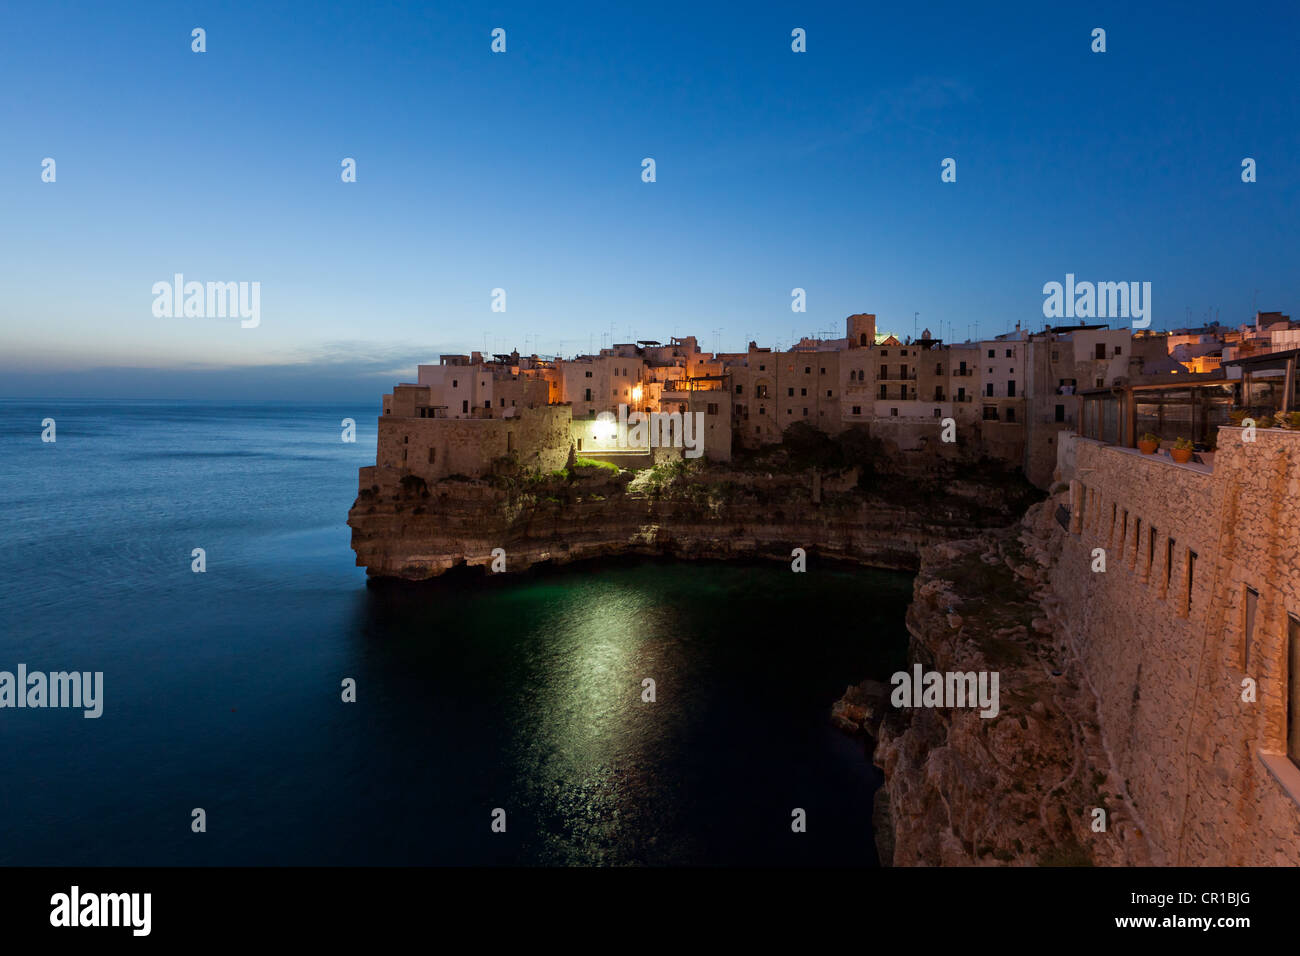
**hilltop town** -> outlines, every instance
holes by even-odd
[[[834,706],[837,726],[868,737],[885,779],[875,810],[881,859],[895,863],[1300,864],[1300,707],[1300,583],[1300,327],[1279,313],[1258,313],[1250,324],[1159,332],[1090,325],[1015,330],[991,339],[958,343],[881,334],[871,313],[848,316],[843,339],[806,338],[790,349],[704,354],[693,337],[622,344],[578,357],[447,355],[383,397],[376,464],[361,469],[358,496],[349,517],[358,562],[374,577],[421,579],[472,566],[504,572],[621,554],[790,560],[792,553],[916,571],[909,659],[940,670],[999,673],[1002,708],[993,720],[964,709],[883,710],[863,684]],[[627,442],[616,432],[629,411],[666,416],[668,433],[695,418],[705,457],[693,463],[675,443]]]
[[[916,339],[879,332],[875,314],[849,315],[843,338],[804,338],[791,348],[777,351],[751,342],[745,353],[702,352],[695,336],[620,344],[570,358],[512,354],[441,355],[438,365],[419,365],[416,383],[399,384],[383,400],[376,464],[435,481],[452,475],[476,479],[504,469],[557,470],[574,455],[636,469],[674,455],[674,450],[621,441],[606,424],[619,410],[697,419],[703,454],[711,461],[729,462],[735,450],[751,450],[779,442],[788,427],[801,422],[831,436],[861,425],[893,452],[943,452],[943,425],[950,420],[961,454],[1016,465],[1038,487],[1048,488],[1056,471],[1060,434],[1073,431],[1117,442],[1122,439],[1116,401],[1132,405],[1128,440],[1150,431],[1171,444],[1181,437],[1212,453],[1216,426],[1228,423],[1232,409],[1281,410],[1289,379],[1275,371],[1300,345],[1300,324],[1279,313],[1258,313],[1251,324],[1159,332],[1094,325],[1048,326],[1036,332],[1021,328],[981,341],[946,342],[925,331]]]

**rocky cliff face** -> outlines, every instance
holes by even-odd
[[[446,480],[431,484],[389,468],[362,468],[360,493],[348,516],[358,563],[373,576],[418,580],[433,577],[459,565],[492,567],[494,549],[503,550],[506,572],[516,572],[542,562],[564,563],[616,554],[647,554],[697,558],[771,557],[789,561],[794,547],[819,556],[890,568],[915,569],[922,547],[1013,521],[1034,489],[998,474],[923,478],[882,477],[860,484],[857,471],[827,474],[811,470],[755,471],[702,463],[663,465],[637,474],[577,466],[560,475],[495,480]]]
[[[850,709],[849,723],[876,733],[875,759],[887,778],[877,797],[876,818],[882,861],[896,865],[1116,865],[1149,863],[1140,820],[1105,751],[1099,729],[1096,700],[1042,605],[1046,590],[1052,501],[1033,506],[1018,526],[924,549],[906,622],[911,636],[909,660],[928,670],[999,673],[1000,713],[983,719],[976,708],[897,708],[866,688],[852,691],[836,710]],[[1104,830],[1095,830],[1098,809],[1104,811]]]

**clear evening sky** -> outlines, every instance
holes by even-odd
[[[790,343],[792,334],[841,333],[844,315],[872,310],[884,329],[911,335],[915,324],[960,339],[1042,324],[1043,284],[1074,272],[1081,281],[1151,281],[1155,328],[1247,320],[1254,308],[1300,313],[1300,129],[1295,66],[1300,10],[1295,4],[1161,4],[1163,10],[1134,10],[1132,4],[853,4],[86,3],[9,4],[0,31],[0,218],[0,396],[371,398],[441,352],[520,350],[567,354],[616,341],[696,334],[706,349]],[[180,272],[189,280],[261,282],[261,324],[252,330],[231,319],[153,317],[151,286]],[[807,290],[807,314],[791,313],[792,288]],[[356,158],[357,183],[340,182],[342,158]],[[957,183],[939,181],[944,157],[957,160]],[[1258,182],[1241,182],[1242,158],[1256,159]],[[490,52],[494,27],[506,29],[507,53]],[[491,312],[491,290],[506,289],[507,312]],[[641,182],[642,158],[655,158],[657,182]],[[1093,27],[1106,29],[1106,53],[1091,52]],[[806,30],[807,53],[791,52],[793,28]],[[205,29],[207,53],[191,52],[193,28]],[[56,160],[57,182],[41,182],[43,158]]]

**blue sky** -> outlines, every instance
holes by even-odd
[[[1157,328],[1204,320],[1245,321],[1255,306],[1299,314],[1300,126],[1293,66],[1300,9],[1291,4],[1134,10],[1127,4],[908,5],[724,4],[86,3],[11,4],[0,32],[0,217],[0,395],[348,399],[372,396],[441,352],[522,350],[571,353],[615,341],[697,333],[705,348],[789,343],[792,336],[840,330],[846,314],[873,310],[884,328],[910,335],[915,311],[936,334],[995,334],[1021,323],[1042,326],[1042,285],[1051,280],[1150,281]],[[261,282],[261,325],[242,330],[237,320],[153,317],[151,286],[179,272],[194,280]],[[357,159],[357,183],[340,182],[341,158]],[[1241,159],[1257,159],[1258,183],[1241,183]],[[507,53],[490,53],[492,28],[507,29]],[[807,313],[791,313],[791,288],[807,289]],[[1107,29],[1107,53],[1090,52],[1092,28]],[[940,182],[942,158],[957,159],[957,183]],[[207,53],[190,52],[192,28],[207,30]],[[790,51],[792,28],[806,29],[808,53]],[[657,183],[641,182],[641,159],[656,158]],[[42,158],[57,160],[57,182],[41,183]],[[489,310],[495,287],[507,291],[507,312]]]

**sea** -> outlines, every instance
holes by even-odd
[[[870,810],[881,780],[863,743],[832,728],[829,708],[851,682],[887,678],[905,664],[910,575],[810,563],[804,574],[787,565],[621,559],[491,576],[478,569],[419,584],[371,581],[356,564],[346,520],[362,465],[374,464],[376,406],[22,399],[0,403],[0,671],[102,673],[102,714],[88,719],[83,709],[0,707],[0,865],[876,866]],[[355,442],[344,441],[346,418],[356,422]]]

